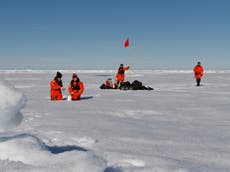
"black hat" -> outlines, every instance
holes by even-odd
[[[57,78],[62,78],[62,74],[59,72],[57,72],[56,75]]]
[[[75,78],[73,77],[78,78],[77,74],[75,73],[73,73],[72,76],[72,78]]]

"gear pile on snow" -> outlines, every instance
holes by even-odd
[[[153,90],[153,88],[149,87],[143,86],[142,82],[141,82],[137,80],[136,80],[132,83],[131,83],[128,81],[121,84],[118,89],[122,90]],[[107,84],[103,84],[99,87],[102,89],[116,89],[118,88],[109,87],[105,85]]]

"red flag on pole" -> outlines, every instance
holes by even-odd
[[[129,47],[129,39],[127,39],[124,44],[125,49],[126,48]]]

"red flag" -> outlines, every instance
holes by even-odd
[[[127,39],[124,44],[125,49],[126,48],[129,47],[129,39]]]

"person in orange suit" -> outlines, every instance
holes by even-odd
[[[197,86],[200,86],[201,78],[203,75],[204,71],[203,67],[202,67],[200,62],[198,62],[196,66],[194,68],[194,70],[193,68],[195,79],[196,77]]]
[[[129,66],[125,67],[122,65],[124,64],[120,64],[120,66],[116,75],[117,85],[118,83],[118,85],[123,83],[124,81],[125,75],[125,71],[129,69]]]
[[[72,79],[69,85],[68,89],[69,93],[71,96],[72,100],[79,100],[81,96],[84,91],[84,86],[83,82],[81,82],[77,75],[77,74],[74,73],[72,76]]]
[[[111,77],[110,79],[109,77],[106,81],[105,85],[107,89],[113,88],[113,85]]]
[[[60,100],[64,99],[62,97],[62,90],[66,89],[63,86],[62,81],[61,77],[62,79],[62,74],[59,72],[57,72],[55,77],[50,83],[50,90],[51,88],[50,93],[51,99],[52,101],[56,100]]]

